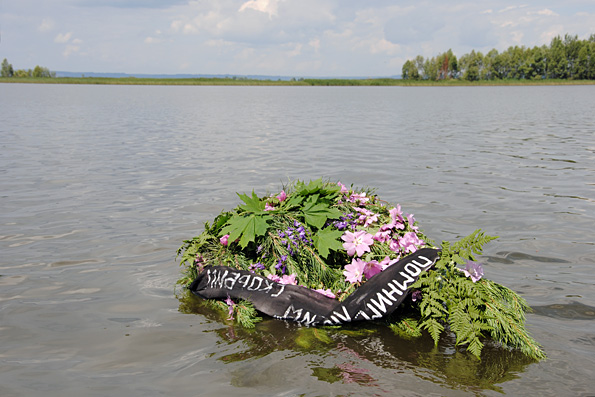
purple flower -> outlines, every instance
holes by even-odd
[[[271,204],[267,202],[265,205],[264,211],[270,211],[275,210],[275,207],[271,205]]]
[[[351,264],[345,266],[345,269],[343,273],[346,278],[346,280],[353,284],[362,281],[363,274],[366,262],[358,258],[353,260]]]
[[[229,234],[228,234],[224,235],[224,236],[220,238],[220,243],[225,246],[229,245],[228,244]]]
[[[281,274],[284,274],[286,270],[285,262],[287,259],[287,255],[282,255],[278,262],[275,266],[276,269],[281,271]]]
[[[421,295],[422,297],[421,291],[417,290],[411,294],[411,300],[414,302],[418,300],[421,300]]]
[[[474,283],[481,279],[484,273],[481,264],[476,262],[471,261],[467,262],[466,267],[463,271],[467,277],[470,277]]]
[[[336,221],[335,220],[334,225],[337,229],[342,230],[348,227],[348,223],[345,221]]]
[[[344,241],[343,246],[346,250],[348,255],[352,256],[357,253],[357,256],[361,256],[365,252],[370,252],[370,247],[374,242],[373,237],[371,234],[364,231],[359,231],[354,233],[346,231],[341,238]]]
[[[264,270],[265,268],[265,267],[262,263],[258,262],[254,264],[251,264],[249,267],[249,271],[254,272],[256,271],[254,270]]]

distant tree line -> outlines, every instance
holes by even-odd
[[[10,64],[6,58],[2,62],[0,76],[3,77],[27,77],[46,78],[55,77],[55,72],[51,72],[48,68],[37,66],[33,69],[27,69],[29,70],[22,69],[14,70],[12,64]]]
[[[419,54],[415,59],[406,61],[402,69],[402,79],[419,80],[462,79],[471,81],[484,80],[512,79],[519,80],[526,79],[530,80],[553,79],[595,80],[595,33],[586,40],[579,40],[577,36],[566,34],[563,39],[560,35],[555,37],[548,46],[528,48],[524,46],[514,46],[501,53],[494,48],[486,54],[473,50],[457,59],[451,50],[434,57],[425,59]]]

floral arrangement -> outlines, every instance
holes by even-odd
[[[231,211],[224,211],[206,226],[200,235],[184,242],[178,251],[183,269],[179,284],[187,286],[209,265],[221,265],[256,273],[279,283],[303,286],[341,302],[359,287],[404,257],[424,247],[437,247],[419,228],[412,214],[405,214],[399,205],[392,206],[378,198],[371,189],[357,189],[319,179],[310,182],[294,181],[283,187],[280,193],[268,196],[237,194],[243,203]],[[442,333],[455,333],[457,345],[465,346],[469,352],[479,358],[484,344],[491,340],[507,348],[516,349],[535,359],[546,358],[540,347],[524,328],[525,312],[530,309],[524,299],[510,289],[484,278],[484,271],[475,256],[482,253],[482,245],[494,239],[479,230],[455,243],[443,242],[440,247],[440,258],[431,271],[424,272],[411,288],[410,299],[386,321],[394,332],[408,338],[421,336],[424,331],[429,333],[437,345]],[[227,311],[231,320],[235,319],[246,327],[252,327],[261,319],[249,301],[235,301],[228,299],[210,302],[215,306]]]

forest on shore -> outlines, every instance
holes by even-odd
[[[0,77],[7,78],[15,77],[18,78],[28,78],[32,77],[37,78],[48,78],[55,77],[55,72],[51,72],[48,68],[37,65],[32,69],[19,69],[15,70],[5,57],[1,65],[0,73]]]
[[[552,39],[550,45],[537,46],[530,48],[523,46],[514,46],[501,53],[494,49],[485,54],[474,50],[457,58],[451,50],[430,58],[425,58],[419,55],[412,59],[405,62],[402,68],[402,79],[409,80],[439,80],[458,79],[468,81],[519,80],[595,80],[595,34],[591,34],[588,39],[581,40],[576,36],[567,34],[563,37],[559,36]]]
[[[1,66],[0,83],[112,84],[123,85],[267,85],[304,86],[424,86],[435,85],[442,86],[465,85],[542,85],[595,84],[595,34],[591,34],[588,39],[581,40],[576,36],[567,34],[563,37],[557,35],[550,44],[539,47],[512,46],[500,53],[494,48],[486,54],[473,50],[469,53],[458,57],[450,50],[429,59],[419,55],[403,64],[401,78],[293,78],[289,80],[273,80],[238,77],[155,78],[141,77],[56,77],[56,73],[45,67],[37,66],[33,69],[14,69],[5,57]]]

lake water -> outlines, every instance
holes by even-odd
[[[595,86],[525,87],[244,87],[95,86],[0,84],[0,396],[120,396],[378,395],[419,396],[500,395],[585,396],[595,394],[595,192]],[[377,187],[378,196],[414,214],[422,229],[436,241],[457,239],[479,228],[500,238],[487,245],[483,259],[485,276],[519,292],[535,310],[527,319],[527,328],[548,354],[548,360],[533,364],[514,352],[486,347],[481,362],[465,354],[447,337],[435,348],[428,337],[413,341],[397,338],[385,326],[358,324],[339,330],[309,329],[269,318],[252,331],[228,324],[223,317],[173,290],[180,271],[174,255],[183,240],[199,234],[205,221],[238,204],[237,192],[276,193],[288,179],[315,179],[322,176],[348,185]]]

